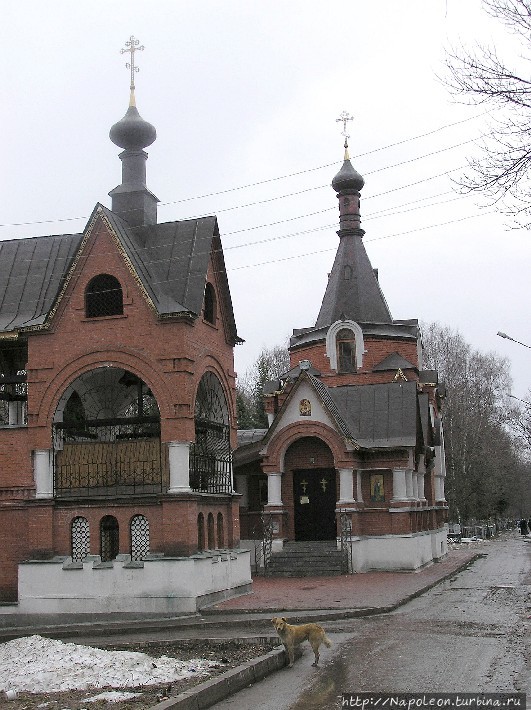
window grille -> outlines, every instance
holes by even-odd
[[[90,552],[90,530],[88,520],[85,518],[80,516],[73,519],[71,526],[71,551],[72,561],[75,562],[83,561]]]
[[[86,318],[100,317],[123,314],[123,295],[120,283],[115,277],[107,274],[102,274],[93,278],[89,283],[86,289],[85,298]]]
[[[105,516],[100,523],[100,553],[102,562],[110,561],[115,559],[119,553],[119,527],[117,519],[113,516]]]
[[[149,554],[150,548],[149,527],[149,523],[146,517],[142,515],[137,515],[132,518],[130,526],[131,544],[131,560],[142,560],[145,556]]]

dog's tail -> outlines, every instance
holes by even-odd
[[[330,648],[332,645],[332,643],[329,638],[325,635],[323,641],[323,642],[327,648]]]

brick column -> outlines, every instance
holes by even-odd
[[[362,469],[358,469],[356,478],[357,478],[356,484],[357,490],[356,495],[356,499],[358,503],[362,503],[363,501],[362,488]]]

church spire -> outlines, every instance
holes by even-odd
[[[143,149],[156,141],[156,128],[141,117],[136,106],[134,75],[140,70],[135,64],[135,52],[143,50],[144,46],[132,35],[126,43],[126,47],[121,49],[121,53],[129,52],[132,58],[125,64],[130,71],[130,97],[128,110],[123,118],[111,127],[109,135],[112,142],[125,150],[119,156],[122,163],[122,184],[113,189],[109,194],[112,198],[112,210],[132,226],[155,224],[157,220],[157,198],[146,187],[146,163],[148,156]]]
[[[392,318],[363,244],[364,231],[361,227],[360,204],[360,192],[364,185],[364,179],[353,167],[349,157],[348,146],[347,122],[353,119],[348,113],[343,112],[337,120],[343,122],[344,150],[344,158],[342,167],[332,180],[332,186],[336,193],[339,203],[339,229],[337,233],[340,240],[334,263],[316,323],[315,328],[330,326],[336,321],[348,319],[357,322],[388,323],[392,322]]]

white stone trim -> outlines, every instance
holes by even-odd
[[[353,470],[349,468],[338,469],[340,478],[339,491],[339,499],[338,504],[350,503],[355,502],[355,498],[353,496]]]
[[[175,494],[191,492],[189,476],[189,456],[190,442],[173,441],[168,443],[169,472],[170,482],[168,493]]]
[[[282,473],[268,473],[268,501],[267,505],[274,506],[282,506],[281,489]]]
[[[338,332],[344,328],[352,331],[355,338],[356,367],[359,371],[362,367],[363,355],[365,351],[362,328],[356,322],[349,320],[343,321],[337,321],[329,327],[326,337],[326,354],[329,359],[331,369],[337,371],[338,367],[337,358],[337,345],[336,341]]]
[[[34,477],[36,488],[36,498],[43,499],[48,499],[53,498],[53,480],[52,457],[52,453],[50,449],[35,450],[33,454],[33,459]]]

